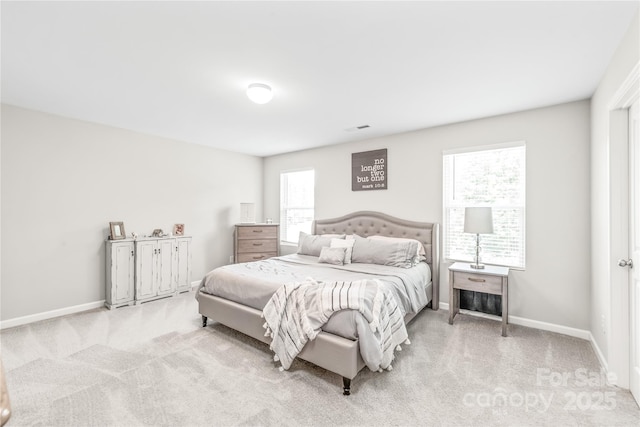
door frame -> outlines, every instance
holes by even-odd
[[[640,99],[640,62],[638,62],[618,89],[609,104],[609,144],[610,212],[609,270],[610,274],[609,301],[609,311],[610,325],[608,337],[608,372],[615,374],[616,379],[615,384],[623,388],[629,388],[630,372],[630,346],[629,279],[628,269],[617,267],[617,259],[629,258],[629,154],[629,130],[628,109],[636,100]]]

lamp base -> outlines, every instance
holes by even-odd
[[[484,269],[486,265],[484,265],[479,262],[480,260],[480,245],[479,234],[476,234],[476,251],[474,259],[474,263],[470,264],[471,269]]]

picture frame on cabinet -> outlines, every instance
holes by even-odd
[[[176,224],[174,225],[173,234],[176,236],[184,236],[184,224]]]
[[[110,240],[116,240],[125,239],[126,237],[126,233],[125,231],[123,222],[111,222],[109,223],[110,227]]]

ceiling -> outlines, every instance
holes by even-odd
[[[238,152],[263,156],[370,138],[583,99],[591,97],[640,4],[636,1],[505,2],[268,2],[1,2],[1,98],[3,103]],[[266,105],[253,104],[245,95],[246,86],[254,82],[268,83],[274,90],[274,99]]]

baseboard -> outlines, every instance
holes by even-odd
[[[590,331],[540,321],[509,315],[509,323],[512,324],[534,328],[562,334],[582,339],[591,341],[591,335]],[[467,310],[460,310],[460,313],[473,316],[485,318],[493,320],[500,321],[499,317],[475,311]],[[440,302],[440,308],[444,310],[449,310],[449,303]]]
[[[199,281],[192,281],[191,284],[191,290],[195,290],[200,285],[201,281],[202,280],[197,280]]]
[[[97,308],[104,307],[105,300],[98,301],[59,309],[35,314],[11,319],[0,321],[0,330],[32,323],[38,321],[45,320],[57,317],[81,312]]]
[[[605,372],[607,375],[608,373],[608,363],[603,354],[591,332],[589,332],[589,340],[594,351],[602,368]],[[608,379],[608,374],[607,377]]]

